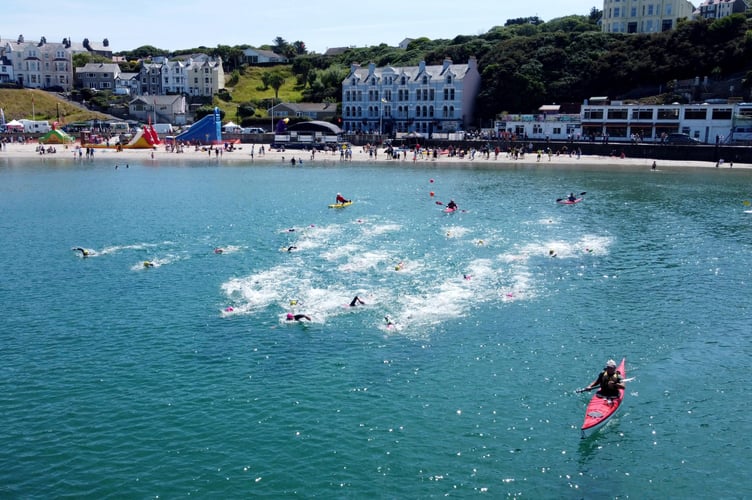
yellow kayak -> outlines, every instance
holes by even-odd
[[[352,204],[353,202],[351,201],[347,201],[349,202],[341,203],[337,203],[328,205],[329,208],[343,208],[348,206]]]

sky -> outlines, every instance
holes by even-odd
[[[228,0],[216,1],[176,0],[3,0],[3,11],[0,17],[0,38],[16,39],[22,33],[26,41],[37,41],[43,36],[50,42],[60,42],[64,37],[80,43],[85,38],[100,42],[107,38],[114,52],[130,50],[147,45],[170,51],[205,46],[227,45],[232,46],[245,44],[255,47],[274,44],[276,38],[281,37],[289,43],[302,40],[310,52],[324,53],[328,48],[345,46],[364,47],[384,43],[394,47],[406,38],[451,39],[458,35],[480,35],[510,19],[536,16],[545,21],[569,15],[588,15],[593,7],[603,9],[603,0],[537,0],[529,2],[514,0],[434,0],[381,0],[376,2],[335,0],[288,0],[278,3],[274,1]]]

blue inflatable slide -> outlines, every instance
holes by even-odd
[[[221,123],[219,108],[215,107],[212,114],[207,115],[194,124],[188,129],[182,132],[175,137],[176,141],[191,144],[200,144],[204,145],[215,144],[222,144]]]

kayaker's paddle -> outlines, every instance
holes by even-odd
[[[557,201],[555,202],[559,202],[563,200],[564,200],[564,198],[560,198],[555,200]],[[580,196],[584,196],[586,193],[587,192],[582,192],[581,191]]]

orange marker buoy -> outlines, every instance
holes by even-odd
[[[432,197],[436,194],[432,191],[430,193],[431,198]]]

